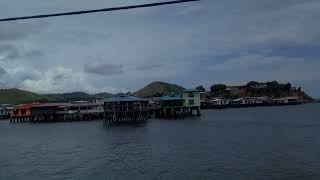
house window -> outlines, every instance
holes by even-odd
[[[13,111],[14,115],[18,115],[18,110],[15,110]]]
[[[194,93],[192,92],[188,92],[188,97],[194,97]]]
[[[194,105],[194,100],[189,100],[189,105]]]
[[[21,112],[22,115],[26,115],[26,109],[22,109]]]

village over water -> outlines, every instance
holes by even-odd
[[[10,119],[11,123],[22,122],[40,122],[73,121],[95,120],[99,119],[104,120],[105,124],[122,123],[129,123],[145,121],[151,118],[169,118],[178,119],[193,116],[201,116],[201,109],[208,109],[244,108],[266,106],[274,106],[297,105],[312,102],[314,100],[299,88],[293,87],[290,83],[284,84],[280,84],[275,81],[265,83],[261,83],[252,81],[242,86],[229,86],[222,84],[216,84],[210,87],[210,90],[206,90],[203,86],[199,86],[194,89],[185,89],[176,85],[160,82],[154,82],[133,94],[130,93],[113,95],[104,99],[84,100],[79,99],[75,101],[67,102],[32,102],[13,105],[7,104],[0,105],[0,119]],[[161,93],[158,89],[164,89]]]

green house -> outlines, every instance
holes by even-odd
[[[182,97],[184,100],[184,106],[187,107],[200,107],[201,103],[200,96],[200,91],[191,89],[189,90],[187,90],[183,91],[182,96]]]

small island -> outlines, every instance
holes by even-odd
[[[198,86],[197,89],[203,92],[202,95],[202,108],[211,108],[244,107],[267,106],[295,105],[305,103],[315,102],[315,100],[304,92],[301,87],[292,87],[291,83],[281,84],[276,81],[266,82],[260,82],[252,81],[244,85],[237,86],[233,86],[222,84],[215,84],[211,86],[209,92],[202,86]]]

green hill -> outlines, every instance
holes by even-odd
[[[82,92],[65,93],[61,94],[43,94],[43,95],[23,90],[17,89],[0,89],[0,104],[18,104],[36,102],[63,102],[78,101],[82,100],[87,101],[93,101],[97,99],[104,99],[113,96],[112,94],[104,92],[102,93],[94,94],[90,94]]]
[[[73,101],[86,100],[90,100],[91,98],[89,94],[82,92],[74,92],[72,93],[55,94],[46,94],[44,95],[52,98],[56,101],[54,102],[66,102]]]
[[[83,92],[72,92],[72,93],[54,94],[48,94],[44,95],[52,98],[56,101],[54,102],[60,102],[85,101],[93,101],[97,99],[104,99],[112,96],[112,94],[104,92],[102,93],[94,94],[90,94]]]
[[[51,102],[55,100],[53,98],[27,91],[18,89],[0,89],[0,104],[17,104],[35,102]]]
[[[100,93],[93,95],[96,99],[103,99],[108,98],[113,96],[113,94],[108,93],[104,92],[102,93]]]
[[[164,95],[177,95],[181,94],[184,89],[185,91],[185,88],[175,84],[171,84],[163,82],[153,82],[148,85],[134,93],[135,96],[142,97],[152,97]]]

